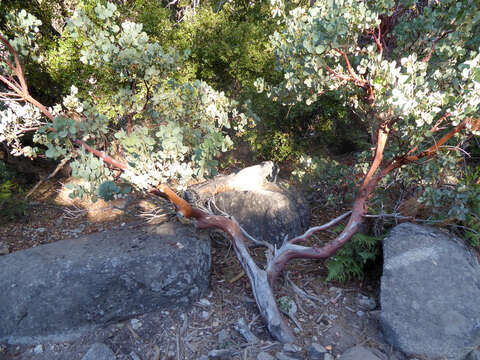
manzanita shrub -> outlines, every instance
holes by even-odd
[[[480,239],[480,233],[474,223],[480,222],[478,178],[472,178],[475,162],[465,167],[464,158],[468,161],[467,146],[480,132],[480,3],[474,0],[444,1],[383,0],[375,1],[340,0],[318,0],[313,7],[299,7],[285,14],[283,0],[273,0],[274,15],[285,25],[284,31],[275,33],[271,38],[277,57],[277,69],[285,74],[281,86],[271,86],[262,79],[257,80],[258,90],[287,103],[303,102],[311,105],[323,94],[331,94],[341,99],[363,122],[372,133],[373,145],[378,129],[385,128],[388,139],[384,152],[383,164],[404,158],[405,163],[416,162],[415,166],[401,166],[381,179],[374,200],[378,211],[386,202],[378,196],[394,189],[396,184],[410,185],[410,191],[418,193],[418,200],[434,210],[431,219],[447,219],[446,223],[459,223],[468,226],[468,236]],[[329,176],[325,166],[310,159],[295,173],[300,176],[311,174],[318,180]],[[366,161],[358,161],[350,173],[366,175],[371,155],[362,155]],[[447,142],[435,147],[435,143],[444,135],[464,121],[466,131],[458,131]],[[427,150],[435,150],[436,155],[406,161],[409,156]]]
[[[338,97],[360,117],[372,134],[373,156],[369,163],[356,164],[361,180],[351,210],[323,225],[314,227],[301,235],[284,241],[279,248],[260,242],[266,249],[266,266],[258,266],[249,251],[247,235],[234,220],[195,208],[179,197],[164,183],[175,179],[182,183],[190,177],[214,172],[214,154],[227,148],[231,142],[224,129],[241,132],[248,121],[247,117],[238,113],[225,96],[201,82],[181,83],[176,76],[184,54],[164,49],[151,40],[139,24],[122,20],[114,4],[97,5],[92,12],[77,11],[68,23],[64,34],[77,43],[81,61],[87,66],[99,69],[109,81],[90,79],[91,87],[84,95],[74,86],[61,105],[48,110],[29,94],[15,51],[5,38],[1,37],[2,82],[8,90],[0,95],[11,100],[25,101],[37,107],[49,120],[44,124],[28,110],[21,110],[28,127],[12,115],[16,109],[10,105],[1,121],[5,140],[14,143],[12,135],[37,129],[34,139],[47,148],[45,156],[71,159],[75,174],[102,186],[86,189],[108,199],[126,189],[113,181],[123,181],[167,198],[174,204],[179,215],[192,218],[199,228],[221,228],[232,238],[234,249],[251,283],[251,289],[271,335],[283,343],[295,342],[294,334],[282,317],[273,292],[273,285],[290,261],[300,258],[332,259],[355,235],[367,214],[368,204],[379,187],[385,189],[402,179],[406,182],[416,175],[423,189],[423,201],[450,198],[448,214],[461,221],[478,218],[478,199],[476,171],[468,171],[462,179],[457,161],[469,140],[480,134],[480,4],[475,0],[446,1],[378,0],[320,0],[308,7],[300,6],[286,14],[282,0],[272,0],[273,12],[285,29],[274,34],[271,39],[284,80],[280,86],[270,86],[259,78],[257,87],[278,101],[285,99],[312,104],[324,93]],[[313,246],[306,242],[315,233],[335,226],[348,218],[346,225],[339,228],[339,234],[330,241]],[[35,38],[34,20],[27,16],[23,29],[29,38]],[[478,235],[477,228],[469,227],[470,233]],[[356,253],[367,261],[369,254]],[[18,152],[26,151],[19,142]],[[32,154],[41,150],[31,148]]]
[[[62,36],[76,45],[82,64],[102,75],[102,82],[91,76],[88,87],[83,84],[71,87],[71,93],[49,110],[55,117],[53,121],[45,122],[38,110],[28,104],[23,106],[9,102],[0,115],[0,141],[6,141],[16,154],[35,156],[41,153],[52,159],[66,158],[70,160],[74,176],[86,179],[91,186],[76,188],[74,193],[79,196],[86,194],[108,198],[118,189],[114,186],[98,186],[105,182],[122,181],[144,191],[161,182],[174,182],[181,187],[194,177],[200,178],[207,175],[214,175],[218,164],[214,157],[233,146],[231,136],[241,134],[247,124],[253,125],[253,120],[237,110],[237,104],[205,83],[197,80],[190,83],[180,83],[176,79],[189,52],[181,54],[173,49],[165,49],[159,44],[151,40],[139,24],[123,20],[114,3],[108,3],[104,6],[98,3],[93,12],[76,11],[68,21]],[[39,35],[38,30],[39,20],[23,11],[13,17],[23,30],[10,42],[23,58],[36,53],[34,42]],[[92,154],[74,146],[71,139],[78,139],[106,153],[119,156],[129,166],[120,176]],[[19,139],[19,134],[37,128],[34,139],[37,144],[43,145],[46,152],[37,147],[24,147]],[[12,72],[4,62],[1,71]],[[79,93],[79,88],[88,90]]]

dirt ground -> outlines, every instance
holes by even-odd
[[[257,359],[258,353],[263,351],[275,356],[283,347],[270,337],[256,307],[247,277],[243,273],[229,241],[217,233],[212,235],[212,267],[209,293],[189,308],[147,314],[92,331],[73,341],[60,343],[50,343],[33,346],[0,345],[0,360],[80,360],[93,343],[101,342],[109,346],[120,360],[198,359],[214,350],[225,350],[224,359]],[[308,349],[312,343],[322,344],[335,357],[352,346],[361,344],[376,349],[379,357],[383,359],[405,359],[383,342],[378,326],[379,310],[378,303],[366,307],[363,296],[378,299],[379,276],[361,281],[353,281],[346,284],[326,282],[327,269],[322,261],[300,260],[289,265],[287,270],[289,275],[278,281],[275,290],[277,298],[295,302],[297,310],[292,319],[288,320],[295,331],[299,348],[295,356],[299,359],[308,359]],[[106,204],[96,205],[105,218],[101,218],[78,205],[58,205],[52,198],[58,193],[48,190],[40,193],[30,204],[28,217],[0,225],[0,242],[6,243],[10,252],[50,242],[128,225],[132,222],[146,222],[145,213],[152,213],[153,208],[159,209],[155,221],[177,221],[169,204],[152,198],[136,198],[129,202],[117,204],[126,211],[102,207]],[[237,329],[237,322],[242,318],[259,341],[255,343],[247,342]],[[312,225],[323,223],[328,218],[315,211],[312,215]],[[255,258],[262,262],[263,249],[254,249]]]

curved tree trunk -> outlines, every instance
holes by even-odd
[[[404,155],[395,158],[382,167],[383,155],[390,131],[389,122],[385,121],[381,122],[377,131],[376,151],[369,170],[362,183],[353,205],[352,211],[340,216],[326,224],[309,229],[302,235],[286,241],[278,250],[268,245],[266,271],[259,268],[251,256],[246,245],[248,236],[236,221],[225,216],[213,215],[199,209],[191,207],[186,201],[178,196],[167,186],[162,184],[150,190],[151,193],[167,198],[175,207],[178,215],[194,219],[197,228],[217,228],[226,232],[232,239],[236,254],[251,283],[253,293],[260,312],[266,323],[268,329],[273,337],[283,343],[293,342],[295,338],[292,331],[279,311],[273,291],[273,284],[290,260],[297,258],[325,259],[335,254],[355,234],[367,211],[367,201],[374,191],[379,181],[394,170],[406,164],[434,156],[441,146],[470,123],[473,119],[468,118],[453,128],[438,141],[425,151],[415,154],[416,147]],[[40,109],[49,120],[54,121],[52,113],[42,104],[36,100],[30,95],[17,54],[9,42],[0,35],[0,40],[7,48],[13,57],[15,65],[11,63],[8,54],[0,54],[0,61],[6,64],[14,75],[0,75],[0,79],[11,92],[0,93],[0,99],[28,102]],[[316,232],[325,230],[347,218],[350,216],[345,228],[337,237],[320,248],[297,245],[301,242],[306,240]],[[100,151],[91,147],[79,139],[69,139],[74,143],[100,158],[105,163],[122,170],[128,169],[128,165],[121,162]],[[370,89],[368,85],[362,83],[358,85]],[[357,81],[352,71],[351,80]],[[434,125],[432,132],[438,131]],[[27,129],[32,131],[37,129]]]

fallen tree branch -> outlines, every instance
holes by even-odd
[[[320,248],[300,246],[295,244],[297,238],[285,242],[275,254],[271,254],[268,258],[267,271],[269,279],[269,283],[273,286],[274,281],[283,270],[286,264],[291,260],[297,258],[325,259],[335,254],[356,232],[363,219],[363,215],[366,214],[367,208],[366,203],[369,197],[382,177],[374,176],[382,161],[384,150],[390,130],[388,126],[384,125],[378,127],[377,136],[377,144],[374,158],[370,167],[369,171],[365,177],[354,202],[350,217],[343,231],[337,237]],[[311,236],[315,231],[306,231]]]
[[[57,166],[53,172],[43,179],[42,179],[26,194],[25,198],[28,199],[44,182],[54,177],[65,165],[68,161],[69,160],[68,158],[64,158]]]
[[[174,206],[178,216],[185,217],[193,219],[196,227],[200,229],[212,228],[221,229],[230,236],[237,256],[251,284],[252,291],[258,307],[270,333],[274,338],[284,343],[294,342],[295,338],[292,331],[281,314],[273,292],[273,283],[290,260],[297,258],[325,259],[335,254],[356,232],[367,212],[367,202],[380,180],[393,171],[403,165],[434,156],[442,145],[470,123],[472,119],[465,119],[429,148],[415,155],[416,147],[403,156],[395,158],[382,167],[384,150],[390,133],[390,127],[386,121],[381,122],[377,130],[377,138],[375,154],[369,170],[362,183],[355,199],[352,210],[323,225],[311,228],[302,235],[285,241],[279,249],[268,245],[266,270],[261,269],[255,262],[249,252],[247,244],[249,236],[234,219],[219,215],[213,215],[206,211],[193,207],[164,184],[160,184],[148,192],[168,199]],[[0,76],[0,80],[11,90],[12,97],[19,98],[37,107],[49,120],[54,121],[54,115],[42,104],[30,96],[20,63],[13,47],[0,34],[0,39],[11,52],[15,60],[15,67],[8,58],[0,56],[0,60],[6,63],[19,80]],[[321,247],[300,246],[296,243],[309,239],[316,232],[328,229],[346,219],[349,218],[344,230],[335,238]],[[128,165],[121,162],[77,139],[69,139],[74,143],[100,158],[103,162],[122,170],[128,170]],[[349,62],[348,57],[344,56],[350,71],[350,75],[340,74],[331,69],[327,68],[330,73],[347,81],[356,81],[359,86],[373,91],[370,95],[374,97],[373,88],[356,77]],[[228,182],[216,185],[213,189],[203,189],[205,193],[209,191],[220,192]],[[248,180],[252,175],[246,170],[243,177]]]
[[[201,229],[212,228],[218,228],[224,231],[232,238],[235,252],[243,268],[249,279],[252,286],[252,291],[261,314],[267,323],[267,327],[272,336],[278,340],[285,343],[293,342],[295,338],[292,331],[283,318],[279,310],[271,287],[267,278],[267,272],[258,267],[249,252],[246,244],[247,240],[242,231],[237,223],[223,216],[217,215],[211,215],[204,211],[192,207],[184,200],[177,195],[167,185],[161,185],[155,189],[151,190],[152,193],[165,197],[173,204],[180,215],[194,219],[196,227]]]

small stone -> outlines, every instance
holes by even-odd
[[[311,360],[324,360],[325,355],[327,352],[327,350],[321,345],[317,343],[312,343],[308,350],[310,357]]]
[[[255,360],[275,360],[275,358],[271,355],[267,353],[262,351],[263,352],[261,352],[257,355],[257,359]]]
[[[232,351],[229,349],[219,349],[217,350],[213,350],[208,353],[208,358],[210,359],[229,360],[232,358]]]
[[[129,354],[132,360],[141,360],[139,356],[134,352],[132,352]]]
[[[199,304],[205,306],[211,306],[211,302],[207,299],[205,298],[203,298],[199,300]]]
[[[42,233],[46,231],[46,228],[40,227],[41,228],[37,228],[36,231],[40,233]]]
[[[90,348],[87,353],[83,356],[81,360],[115,360],[115,355],[111,349],[106,345],[102,343],[94,343]]]
[[[299,360],[299,358],[297,357],[293,357],[293,355],[284,353],[285,352],[280,352],[276,354],[277,359],[280,360]]]
[[[356,297],[356,301],[357,305],[367,310],[373,310],[375,309],[377,305],[375,299],[371,298],[372,297],[365,296],[361,294],[358,294]]]
[[[222,329],[218,334],[217,336],[218,340],[218,343],[221,348],[223,348],[227,347],[227,346],[230,341],[230,337],[229,333],[226,329]]]
[[[36,346],[35,347],[33,351],[35,354],[39,354],[43,353],[44,349],[42,344],[40,344]]]
[[[202,311],[201,316],[203,320],[205,320],[209,318],[210,314],[210,312],[206,311]]]
[[[338,294],[340,294],[344,291],[340,288],[334,287],[333,286],[329,288],[330,293],[331,292],[334,292]]]
[[[72,229],[70,231],[71,233],[78,234],[82,232],[85,228],[85,224],[80,224],[78,228]]]
[[[62,216],[58,218],[58,220],[57,218],[55,222],[57,226],[61,225],[63,223],[64,217]]]
[[[141,321],[137,319],[132,319],[130,322],[133,329],[136,330],[137,330],[143,326],[141,325],[143,325]]]
[[[380,360],[377,356],[372,353],[368,348],[361,346],[356,346],[352,348],[351,348],[344,352],[340,358],[342,360]]]
[[[356,313],[358,317],[362,317],[366,314],[364,312],[360,310],[361,311],[357,311]]]
[[[209,360],[208,357],[209,356],[203,355],[198,359],[201,360]]]
[[[5,243],[0,241],[0,255],[5,255],[9,254],[9,246]]]
[[[328,314],[327,317],[330,321],[333,321],[337,319],[338,317],[337,315],[333,314]]]
[[[288,354],[294,354],[298,353],[302,351],[302,349],[300,346],[293,344],[285,344],[283,347],[283,352],[287,353]]]

